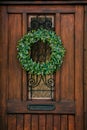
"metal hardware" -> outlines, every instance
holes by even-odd
[[[37,15],[35,16],[31,16],[30,21],[30,27],[28,27],[28,31],[33,30],[37,30],[39,28],[43,28],[49,30],[54,30],[54,25],[53,16],[51,15],[52,16],[41,15]]]
[[[53,104],[29,104],[27,108],[29,109],[27,110],[37,111],[41,111],[39,110],[44,111],[50,111],[55,110],[55,105]]]
[[[39,99],[49,99],[53,100],[54,96],[54,88],[55,84],[54,83],[54,79],[53,75],[45,76],[39,75],[41,76],[33,75],[29,75],[28,79],[29,77],[28,81],[29,95],[29,99],[36,99],[34,98]]]

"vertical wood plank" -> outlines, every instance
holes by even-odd
[[[64,100],[68,99],[71,100],[73,99],[74,101],[74,77],[75,79],[74,74],[74,69],[75,71],[74,66],[74,14],[62,14],[61,17],[61,34],[62,40],[66,50],[66,54],[64,58],[64,62],[61,70],[61,99]]]
[[[39,126],[38,127],[39,123],[38,120],[39,122],[38,115],[32,115],[32,130],[38,130]]]
[[[22,17],[21,19],[21,14],[9,14],[9,23],[8,25],[9,29],[9,33],[8,31],[9,35],[9,99],[21,99],[21,66],[19,64],[17,57],[17,50],[16,48],[17,42],[20,38],[22,33],[21,26],[22,26],[21,23]]]
[[[25,71],[24,70],[22,71],[23,77],[23,81],[22,79],[23,83],[22,81],[23,87],[22,94],[23,92],[22,96],[24,102],[25,101],[27,100],[27,76]],[[23,13],[23,20],[22,18],[23,22],[23,36],[26,32],[27,34],[27,14],[25,13]]]
[[[16,115],[8,115],[8,130],[16,130]]]
[[[84,129],[87,130],[87,6],[85,6],[85,20],[84,33]]]
[[[75,93],[76,109],[76,130],[83,130],[83,18],[84,14],[83,16],[84,13],[83,6],[76,6],[75,22],[75,58],[76,56],[75,61]]]
[[[32,123],[31,125],[32,122],[31,121],[31,115],[27,114],[25,114],[24,117],[24,130],[32,130],[31,127]]]
[[[61,32],[60,28],[61,30],[60,26],[61,28],[61,17],[60,13],[56,13],[55,18],[56,16],[55,23],[55,30],[57,35],[60,36]]]
[[[74,116],[70,115],[68,117],[68,130],[75,130],[75,120]]]
[[[60,116],[58,115],[54,115],[54,130],[60,130]]]
[[[24,121],[23,123],[23,115],[21,114],[17,114],[17,130],[24,130],[23,125]]]
[[[46,125],[46,130],[53,130],[53,116],[49,114],[48,116],[47,114]]]
[[[62,115],[61,118],[61,130],[68,130],[67,123],[67,116],[66,115]]]
[[[39,115],[39,130],[45,130],[46,120],[45,119],[45,115]]]
[[[55,77],[55,95],[56,101],[60,100],[60,71],[57,71]],[[56,34],[59,35],[60,35],[60,14],[58,13],[56,13],[55,27]]]
[[[7,54],[8,50],[8,39],[7,41],[8,35],[8,21],[7,10],[7,6],[4,6],[0,7],[0,124],[1,130],[6,130],[7,126],[7,121],[6,117],[7,119],[6,112],[6,100],[7,96],[8,80],[8,58]]]

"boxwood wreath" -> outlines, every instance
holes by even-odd
[[[54,31],[52,31],[44,29],[40,29],[36,30],[33,30],[29,32],[30,33],[24,35],[23,38],[22,38],[18,41],[17,50],[18,51],[17,56],[19,60],[20,64],[21,64],[25,71],[29,72],[30,74],[41,75],[47,75],[52,74],[57,70],[59,70],[63,62],[63,59],[65,54],[65,50],[61,41],[60,37],[56,35]],[[31,51],[31,46],[36,43],[40,41],[42,41],[44,44],[48,44],[51,49],[51,53],[49,61],[44,62],[40,63],[36,63],[36,61],[33,61],[31,57],[29,52]]]

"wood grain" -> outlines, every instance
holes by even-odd
[[[9,14],[9,24],[8,22],[9,32],[8,30],[9,36],[8,40],[9,42],[9,46],[8,44],[9,50],[8,49],[9,53],[8,51],[9,55],[9,60],[8,58],[9,66],[9,99],[21,99],[21,66],[20,66],[18,61],[17,58],[17,48],[16,50],[17,43],[21,36],[21,19],[22,21],[21,16],[20,14]]]
[[[17,130],[24,130],[23,127],[24,126],[23,123],[24,123],[23,120],[24,122],[23,118],[23,114],[18,114],[17,117],[17,122],[16,120],[17,124]]]
[[[66,0],[62,0],[64,1],[60,0],[56,1],[52,0],[46,1],[45,0],[41,1],[25,1],[27,0],[23,1],[24,0],[20,1],[8,1],[4,0],[6,1],[0,1],[0,4],[3,5],[21,5],[19,4],[24,5],[29,5],[27,4],[32,5],[60,5],[58,4],[63,5],[74,5],[79,4],[80,5],[85,4],[83,5],[87,4],[87,1],[85,0],[68,0],[70,1]]]
[[[75,93],[76,109],[76,130],[83,130],[83,15],[84,17],[83,12],[84,11],[82,6],[76,6],[76,11],[75,20],[76,18],[75,23],[75,30],[76,28],[75,37]]]
[[[74,99],[74,77],[75,79],[74,74],[74,70],[75,72],[74,66],[75,62],[74,61],[74,32],[75,34],[74,29],[74,14],[62,14],[61,17],[61,35],[64,46],[66,50],[66,54],[64,58],[64,61],[61,72],[61,99],[75,100]]]
[[[54,115],[54,130],[60,130],[60,126],[61,120],[60,119],[60,115]]]
[[[6,108],[6,101],[8,94],[7,96],[8,86],[8,55],[7,57],[8,49],[8,40],[7,42],[8,36],[8,22],[3,22],[6,21],[7,21],[7,9],[4,5],[3,7],[0,7],[0,122],[1,130],[6,130],[7,125],[7,121]]]
[[[16,115],[8,115],[8,130],[16,130],[16,124],[17,126],[16,121]]]
[[[84,129],[86,130],[87,128],[87,4],[85,7],[85,20],[84,33]]]
[[[53,117],[50,113],[50,115],[47,115],[46,120],[46,129],[49,130],[53,130]]]
[[[39,118],[37,114],[34,115],[33,113],[32,118],[32,130],[38,130],[39,128],[39,121],[38,123],[39,119]]]
[[[42,12],[47,13],[54,13],[52,12],[56,13],[60,12],[58,13],[74,13],[75,11],[75,7],[73,6],[68,6],[70,5],[62,6],[61,5],[57,6],[59,5],[55,6],[57,5],[51,6],[53,5],[49,5],[43,6],[45,5],[39,6],[40,5],[32,6],[34,5],[31,6],[27,5],[29,6],[25,6],[21,5],[22,6],[8,6],[8,13],[44,13]]]
[[[68,118],[68,130],[74,130],[75,128],[75,117],[71,115],[69,115]]]
[[[46,130],[46,115],[42,114],[40,115],[39,116],[39,130]]]
[[[31,119],[32,119],[30,114],[24,114],[24,130],[31,130],[31,126],[32,124]]]
[[[62,115],[61,118],[61,130],[67,130],[68,129],[67,122],[67,116],[66,115]]]

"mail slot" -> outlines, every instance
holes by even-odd
[[[55,105],[53,104],[29,104],[27,108],[29,109],[27,110],[37,111],[41,111],[39,110],[44,111],[50,111],[55,110]]]

